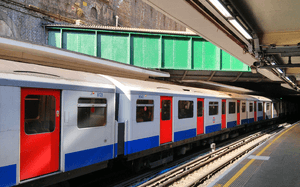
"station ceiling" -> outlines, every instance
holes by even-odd
[[[170,72],[172,78],[177,81],[183,81],[196,84],[203,79],[232,85],[241,86],[261,92],[266,92],[271,95],[298,96],[300,89],[300,25],[298,24],[300,16],[300,1],[296,0],[277,1],[267,0],[142,0],[159,11],[175,20],[227,52],[252,68],[252,72],[258,74],[252,75],[248,73],[231,72],[231,76],[218,80],[218,72],[205,73],[196,80],[191,72]]]

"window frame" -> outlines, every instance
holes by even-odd
[[[228,108],[228,114],[236,114],[236,102],[234,101],[229,101]],[[231,104],[234,104],[234,108],[231,107]],[[234,109],[234,111],[231,110]]]
[[[103,127],[107,126],[107,120],[108,116],[107,112],[108,110],[107,98],[103,98],[87,97],[79,97],[77,101],[77,128],[82,129],[92,128]],[[93,108],[91,107],[98,108],[104,108],[105,120],[105,125],[93,126],[80,127],[79,124],[79,108]],[[105,100],[105,103],[79,103],[80,98],[81,99],[90,99],[90,100],[94,99]]]
[[[241,109],[242,113],[244,113],[246,112],[246,102],[242,102],[242,111]]]
[[[192,100],[178,100],[178,119],[182,119],[193,118],[194,116],[194,101]],[[182,109],[179,108],[180,104],[179,103],[181,102],[191,102],[191,106],[189,106],[193,108],[192,109],[191,116],[185,117],[180,116],[180,110]]]
[[[136,123],[139,123],[150,122],[154,121],[154,99],[137,99],[135,103],[136,105],[135,120]],[[152,107],[152,117],[150,119],[152,120],[147,120],[145,121],[146,118],[140,118],[144,120],[142,121],[138,121],[139,118],[137,118],[141,116],[138,116],[138,107],[147,107],[148,110],[148,107]],[[149,104],[150,103],[146,104],[138,104],[138,101],[152,101],[152,105],[151,103]]]
[[[249,102],[249,112],[254,112],[254,103],[251,102]],[[253,107],[251,108],[251,106]],[[252,109],[252,110],[251,110]]]
[[[214,116],[219,114],[219,102],[217,101],[209,101],[208,105],[209,109],[209,116]],[[211,108],[210,108],[212,103],[213,106],[217,105],[215,106],[217,106],[216,110],[213,110],[218,112],[216,113],[211,114]]]

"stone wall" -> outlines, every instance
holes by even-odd
[[[119,16],[118,26],[125,27],[153,29],[170,30],[178,30],[183,31],[186,29],[171,19],[162,14],[140,0],[50,0],[0,0],[0,35],[18,39],[31,41],[36,43],[45,44],[46,42],[46,34],[42,24],[45,23],[72,23],[72,21],[80,19],[87,25],[96,24],[94,25],[116,26],[116,16]]]

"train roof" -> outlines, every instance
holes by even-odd
[[[6,85],[26,87],[36,87],[38,83],[40,87],[58,89],[87,90],[83,88],[90,88],[86,91],[100,91],[104,89],[114,90],[115,93],[115,87],[113,83],[105,78],[96,74],[76,71],[50,67],[32,64],[16,62],[12,61],[4,60],[0,59],[0,77],[1,85]]]
[[[200,95],[206,97],[217,97],[221,94],[221,96],[226,96],[217,91],[198,88],[182,86],[173,84],[163,83],[153,80],[139,80],[126,78],[122,78],[109,76],[104,76],[106,77],[114,83],[117,87],[117,92],[136,94],[143,93],[154,93],[178,95],[178,94],[183,95]]]
[[[224,92],[200,88],[190,87],[159,82],[154,80],[152,81],[144,80],[138,80],[126,78],[122,78],[109,76],[104,76],[109,79],[118,87],[117,92],[130,93],[134,94],[145,93],[159,93],[177,95],[192,95],[206,97],[215,97],[227,99],[233,99],[256,100],[264,100],[269,101],[270,99],[264,97],[258,96],[254,96],[242,94],[233,93],[229,92]]]

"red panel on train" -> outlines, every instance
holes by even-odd
[[[172,140],[172,97],[165,96],[161,96],[161,100],[160,111],[161,109],[160,118],[160,144],[162,144],[173,141]]]
[[[203,134],[204,132],[204,99],[198,98],[197,101],[197,135],[199,134]]]
[[[21,93],[21,129],[20,166],[20,179],[23,180],[54,172],[59,170],[59,165],[60,119],[60,91],[56,90],[26,88],[22,88]]]
[[[255,100],[254,105],[254,121],[257,121],[257,102]]]
[[[240,125],[240,100],[238,100],[237,103],[237,125]]]
[[[222,125],[221,123],[222,129],[226,128],[226,100],[222,100]]]

